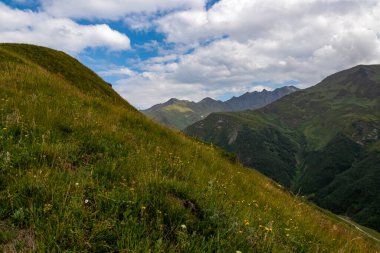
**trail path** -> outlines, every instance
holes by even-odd
[[[361,232],[368,236],[369,237],[377,241],[378,242],[380,242],[380,239],[376,237],[365,231],[355,224],[355,223],[348,219],[341,216],[339,216],[337,215],[338,218],[348,223],[353,226]]]

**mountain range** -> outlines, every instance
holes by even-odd
[[[286,86],[272,91],[264,90],[260,92],[257,91],[253,92],[248,92],[238,97],[233,97],[226,101],[215,100],[209,97],[205,98],[199,102],[195,102],[184,100],[180,100],[173,98],[164,103],[155,105],[148,109],[142,111],[143,113],[152,118],[161,124],[181,130],[194,123],[204,118],[214,112],[219,112],[240,111],[250,109],[256,109],[264,106],[284,96],[299,90],[299,89],[293,86]]]
[[[365,225],[380,231],[380,145],[379,137],[380,129],[380,65],[361,65],[331,75],[313,87],[290,94],[263,108],[253,111],[222,113],[213,113],[205,119],[190,126],[184,131],[188,134],[217,145],[229,151],[236,153],[242,163],[255,168],[298,194],[305,195],[320,206],[342,215],[348,216]]]
[[[181,133],[164,127],[149,119],[120,97],[111,87],[92,71],[65,53],[42,47],[18,44],[0,44],[0,252],[7,252],[362,252],[376,252],[379,248],[376,241],[347,223],[295,196],[276,183],[256,171],[243,167],[228,153],[212,145],[190,139]],[[372,129],[362,129],[366,133]]]

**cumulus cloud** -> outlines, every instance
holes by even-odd
[[[145,109],[155,104],[163,102],[173,97],[177,97],[188,100],[198,100],[204,96],[203,86],[202,84],[174,83],[167,79],[164,76],[151,73],[145,73],[132,78],[119,80],[114,87],[117,92],[124,95],[130,103],[131,103],[139,109]]]
[[[72,53],[77,53],[87,48],[92,48],[103,47],[112,51],[125,50],[130,49],[130,41],[127,36],[117,31],[112,29],[107,24],[85,25],[79,24],[68,18],[54,18],[43,12],[36,12],[13,9],[0,2],[0,38],[1,42],[9,42],[28,43],[42,45]]]
[[[46,12],[57,17],[85,18],[90,19],[110,19],[114,20],[119,19],[129,14],[136,13],[149,13],[162,12],[180,9],[197,8],[203,8],[204,2],[203,0],[165,0],[161,1],[153,0],[92,0],[40,0],[43,8]]]
[[[270,59],[248,58],[253,54],[254,48],[231,40],[222,40],[205,47],[198,48],[191,54],[180,55],[172,54],[160,57],[155,57],[140,63],[141,73],[137,73],[132,77],[120,80],[117,83],[114,87],[121,94],[130,102],[139,108],[146,108],[154,104],[163,102],[173,97],[194,101],[198,101],[205,97],[221,98],[226,94],[235,95],[239,95],[248,91],[259,91],[264,89],[271,90],[271,87],[260,85],[268,80],[273,80],[271,74],[260,72],[260,64],[263,64]],[[256,75],[256,81],[252,80],[252,75]],[[281,66],[280,62],[272,66]],[[231,54],[236,57],[231,57]],[[284,81],[279,79],[280,82]]]
[[[132,77],[137,75],[138,74],[134,71],[126,67],[117,67],[119,68],[115,68],[103,71],[100,71],[99,74],[104,77],[113,76],[123,76]]]
[[[149,0],[40,0],[39,12],[12,9],[0,3],[0,41],[25,42],[39,44],[71,52],[79,52],[86,48],[104,47],[113,50],[126,50],[131,48],[128,37],[104,24],[83,25],[74,20],[87,20],[86,23],[117,21],[140,33],[148,29],[164,35],[164,39],[158,36],[149,41],[143,41],[133,49],[144,51],[144,61],[138,58],[128,59],[126,65],[98,72],[103,76],[122,78],[114,86],[124,97],[135,105],[142,108],[175,97],[182,99],[199,100],[207,96],[218,98],[225,97],[225,93],[234,95],[255,89],[261,85],[274,88],[289,83],[296,83],[300,87],[307,87],[316,83],[328,75],[340,70],[359,64],[379,63],[380,55],[380,0],[374,0],[219,0],[211,8],[205,9],[206,0],[167,0],[163,1]],[[145,56],[157,53],[153,58]]]
[[[192,97],[206,96],[222,94],[232,87],[236,90],[249,89],[257,84],[270,83],[272,87],[294,82],[301,87],[307,87],[316,83],[326,76],[340,70],[359,64],[368,64],[379,63],[380,55],[380,2],[376,0],[357,1],[335,0],[320,1],[314,0],[296,0],[288,1],[268,0],[264,1],[254,0],[221,0],[209,9],[191,9],[174,12],[154,21],[157,30],[166,35],[166,41],[182,47],[187,44],[195,48],[189,53],[169,54],[174,61],[170,63],[163,61],[146,61],[139,64],[145,65],[143,74],[152,73],[160,77],[160,83],[170,83],[172,95],[182,98],[190,95],[181,92],[182,87],[194,86]],[[140,87],[150,85],[160,90],[158,81],[140,78]],[[132,85],[131,81],[122,81],[118,85]],[[131,95],[137,104],[139,104],[135,95]],[[161,100],[165,100],[167,96],[165,93]],[[125,96],[130,99],[126,92]]]
[[[223,97],[228,99],[234,95],[240,95],[248,91],[248,92],[267,90],[273,90],[272,88],[264,85],[226,85],[217,89],[211,89],[207,83],[189,83],[185,82],[181,83],[178,80],[170,79],[167,75],[150,72],[145,72],[130,78],[120,79],[113,87],[117,92],[124,95],[128,100],[131,103],[139,109],[145,109],[155,104],[162,103],[174,97],[191,101],[199,101],[206,97],[219,98]],[[225,97],[227,93],[229,97]]]

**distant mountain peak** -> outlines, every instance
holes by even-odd
[[[199,102],[201,103],[206,102],[213,102],[217,101],[209,97],[207,97],[203,99]]]
[[[166,103],[172,104],[175,103],[180,102],[180,100],[175,98],[170,98]]]
[[[353,74],[362,78],[368,78],[369,74],[370,74],[370,70],[369,69],[364,67],[365,66],[360,66]]]
[[[240,111],[250,109],[257,109],[299,89],[295,87],[283,87],[273,90],[275,91],[269,91],[265,89],[262,91],[247,92],[238,97],[234,97],[224,102],[207,97],[198,102],[192,102],[185,100],[181,100],[174,98],[169,99],[168,101],[162,104],[155,105],[147,110],[143,110],[142,112],[162,123],[166,125],[173,126],[179,129],[183,129],[201,119],[214,112],[231,111]],[[181,105],[179,106],[172,106],[170,105]]]
[[[380,66],[380,65],[357,65],[357,66],[344,70],[338,72],[330,75],[323,79],[320,85],[336,85],[337,83],[341,83],[343,82],[348,83],[347,80],[353,81],[353,80],[357,81],[360,79],[365,79],[363,80],[371,79],[378,74]]]

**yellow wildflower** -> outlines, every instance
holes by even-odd
[[[50,212],[51,211],[53,206],[50,204],[45,204],[43,208],[43,212],[46,213]]]

